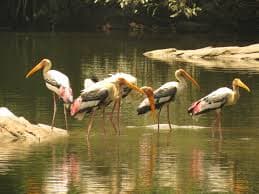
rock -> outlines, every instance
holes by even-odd
[[[251,69],[259,71],[259,44],[255,44],[247,46],[241,47],[236,46],[222,47],[207,47],[199,49],[191,50],[178,50],[174,48],[170,48],[150,51],[143,54],[145,56],[149,58],[167,62],[172,62],[173,60],[186,62],[193,63],[196,65],[207,67],[228,68],[242,68]]]
[[[58,137],[64,137],[68,136],[68,134],[66,130],[61,129],[57,128],[53,128],[53,130],[51,130],[51,126],[46,125],[42,124],[37,124],[39,125],[32,124],[24,118],[22,117],[18,117],[11,112],[8,108],[2,107],[0,109],[0,139],[1,143],[7,143],[21,141],[29,143],[48,141]]]
[[[14,118],[15,116],[10,110],[5,107],[0,107],[0,117],[9,117]]]

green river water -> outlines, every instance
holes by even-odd
[[[253,68],[248,69],[236,68],[207,68],[198,65],[178,62],[166,63],[148,59],[142,55],[143,52],[155,49],[174,47],[181,49],[190,49],[208,46],[243,45],[255,42],[252,37],[246,38],[236,36],[216,35],[212,36],[204,35],[168,35],[126,34],[114,32],[110,34],[92,33],[1,33],[0,40],[1,65],[0,88],[0,104],[7,107],[17,115],[22,116],[34,123],[43,123],[50,124],[52,115],[52,96],[45,86],[40,72],[28,79],[24,79],[26,74],[41,58],[48,58],[52,60],[54,69],[61,71],[70,77],[75,98],[83,87],[83,80],[94,74],[102,79],[108,75],[119,71],[132,74],[137,77],[139,86],[148,85],[156,88],[168,81],[175,80],[174,71],[180,67],[186,69],[199,83],[203,90],[199,91],[190,84],[181,99],[171,104],[171,120],[175,126],[173,133],[168,133],[165,110],[161,112],[162,129],[159,135],[153,126],[151,115],[138,116],[135,109],[144,97],[133,94],[123,101],[121,117],[121,136],[115,136],[111,124],[107,121],[108,134],[104,136],[102,132],[103,123],[101,114],[97,113],[89,142],[86,138],[86,129],[88,118],[80,122],[69,117],[69,137],[52,142],[30,146],[0,147],[0,193],[8,194],[23,193],[154,193],[259,193],[259,71]],[[241,89],[241,97],[235,106],[229,107],[223,110],[222,125],[224,138],[221,142],[217,136],[212,139],[209,128],[214,118],[214,113],[205,114],[194,121],[187,113],[187,108],[192,102],[219,87],[230,86],[234,77],[240,77],[251,89],[251,94]],[[59,102],[56,123],[57,127],[64,128],[63,105]]]

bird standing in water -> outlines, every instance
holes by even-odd
[[[115,103],[120,99],[122,94],[121,90],[122,86],[126,85],[128,87],[131,89],[135,90],[140,93],[145,94],[145,92],[139,88],[134,84],[129,83],[128,81],[123,78],[119,77],[112,81],[108,81],[105,79],[94,84],[82,91],[81,95],[77,98],[71,106],[71,116],[75,116],[78,114],[82,114],[89,113],[91,114],[89,123],[87,131],[87,135],[89,138],[90,130],[91,130],[93,121],[94,115],[97,109],[101,108],[103,112],[103,124],[105,128],[105,109],[111,102],[115,102]],[[114,123],[113,126],[117,132],[120,129],[116,129],[116,127]],[[114,107],[113,110],[114,112]]]
[[[163,106],[166,105],[167,109],[167,118],[170,131],[172,131],[172,127],[171,126],[169,110],[170,102],[174,101],[176,98],[180,98],[181,95],[183,91],[187,86],[187,84],[186,79],[190,80],[196,87],[200,89],[200,87],[196,81],[184,70],[183,69],[179,69],[175,72],[175,76],[177,80],[177,81],[168,82],[164,84],[153,92],[155,109],[158,109],[158,131],[159,133],[160,125],[160,113]],[[150,111],[151,110],[150,101],[147,97],[140,104],[137,109],[138,114],[144,114]],[[149,88],[149,93],[152,93],[152,88]]]
[[[215,125],[218,128],[219,134],[220,139],[222,139],[221,118],[221,111],[224,106],[228,106],[236,104],[240,96],[239,91],[239,87],[241,87],[250,92],[250,90],[248,86],[242,82],[239,78],[235,78],[232,82],[232,89],[225,87],[220,88],[212,92],[206,96],[195,102],[188,108],[188,113],[193,116],[201,114],[208,112],[212,110],[215,110],[216,114]],[[214,127],[212,127],[212,135],[214,138]]]
[[[71,104],[73,101],[73,97],[72,90],[70,86],[69,78],[64,74],[60,72],[55,70],[51,70],[52,64],[50,60],[48,59],[43,59],[31,70],[30,70],[26,76],[26,78],[30,77],[32,75],[36,72],[42,69],[43,69],[43,77],[45,81],[46,86],[53,94],[53,99],[54,105],[52,121],[51,126],[52,131],[53,129],[55,118],[57,108],[56,105],[56,95],[63,100],[64,104],[64,112],[66,129],[68,129],[67,121],[66,106],[67,104]]]
[[[110,115],[110,120],[114,127],[114,129],[116,128],[115,124],[113,120],[114,113],[117,108],[117,127],[116,134],[117,132],[120,136],[120,117],[121,101],[122,99],[127,97],[132,90],[133,89],[126,84],[120,84],[119,91],[120,91],[119,96],[114,102],[111,114]],[[117,82],[118,79],[124,79],[128,83],[134,85],[138,84],[137,83],[137,78],[132,75],[126,73],[120,72],[113,74],[110,77],[103,79],[107,82],[111,82],[113,83]]]

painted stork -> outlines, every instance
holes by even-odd
[[[186,88],[187,84],[186,79],[190,80],[192,83],[200,89],[200,87],[196,81],[184,70],[183,69],[179,69],[175,72],[175,76],[177,80],[177,81],[168,82],[164,84],[153,92],[154,98],[155,109],[158,109],[158,133],[159,131],[160,117],[160,113],[163,106],[166,105],[167,109],[167,118],[170,130],[171,132],[172,130],[170,119],[169,111],[170,102],[174,101],[176,99],[174,98],[179,98],[184,89]],[[152,106],[150,106],[150,100],[146,97],[140,104],[137,109],[138,114],[143,114],[149,112]],[[151,96],[152,89],[150,88],[148,89]]]
[[[90,79],[88,78],[84,80],[84,91],[86,89],[92,85],[98,82],[99,80],[96,76],[92,76]]]
[[[87,113],[91,113],[90,120],[87,131],[87,135],[89,138],[90,131],[92,127],[93,119],[94,116],[97,109],[102,109],[103,115],[103,123],[105,120],[105,109],[110,103],[114,101],[115,102],[120,98],[122,93],[120,92],[122,87],[122,86],[126,85],[131,89],[133,89],[140,93],[144,94],[144,91],[139,88],[134,84],[129,83],[128,81],[123,78],[119,77],[116,80],[112,81],[108,81],[105,79],[94,84],[82,91],[81,95],[77,98],[71,106],[71,110],[70,112],[71,116],[75,116],[79,119],[82,119],[84,114]],[[113,126],[117,132],[117,130],[114,124],[113,125]],[[104,122],[103,125],[105,126]]]
[[[117,122],[118,134],[120,134],[120,125],[119,127],[120,121],[120,114],[121,102],[122,98],[126,98],[132,90],[133,89],[127,86],[129,85],[125,84],[120,84],[120,94],[118,99],[114,101],[114,103],[111,114],[110,115],[110,120],[114,127],[114,129],[116,128],[114,123],[113,121],[113,117],[115,109],[117,108]],[[137,84],[137,78],[129,74],[121,72],[117,72],[119,73],[111,74],[111,76],[109,77],[104,79],[105,81],[114,83],[117,80],[121,78],[126,80],[129,83],[135,85]]]
[[[126,73],[118,72],[119,73],[111,74],[110,77],[104,79],[105,81],[110,82],[117,82],[115,81],[119,78],[123,78],[124,79],[131,84],[132,84],[136,85],[137,83],[137,78],[131,75]],[[132,88],[131,88],[126,85],[121,85],[121,97],[124,98],[128,96],[128,95],[132,90]]]
[[[31,70],[30,70],[26,76],[27,79],[29,77],[41,69],[43,69],[43,77],[45,81],[46,86],[49,90],[53,92],[53,99],[54,105],[52,121],[51,126],[52,131],[53,129],[55,118],[57,108],[56,105],[56,99],[55,95],[56,95],[63,100],[64,104],[64,112],[66,129],[68,129],[67,120],[66,108],[67,104],[71,104],[73,101],[73,97],[72,90],[70,86],[69,78],[67,76],[60,72],[55,70],[51,70],[52,64],[50,60],[48,59],[43,59]]]
[[[82,100],[82,96],[86,95],[84,94],[89,87],[93,87],[93,85],[97,83],[99,81],[97,77],[91,77],[93,78],[88,78],[84,80],[84,88],[81,92],[80,96],[78,98],[74,99],[76,100],[72,103],[70,111],[71,116],[72,116],[78,120],[82,120],[84,118],[85,114],[90,113],[92,112],[94,107],[91,106],[86,108],[84,106],[84,102],[83,104]],[[77,107],[75,110],[75,106]],[[73,111],[72,109],[73,106]],[[81,103],[82,101],[82,104]]]
[[[239,87],[241,87],[250,92],[250,90],[248,86],[242,82],[239,78],[235,78],[232,82],[232,89],[225,87],[220,88],[212,92],[206,96],[195,102],[188,108],[188,113],[193,116],[205,113],[211,111],[211,110],[215,110],[216,114],[215,124],[218,128],[219,134],[220,139],[222,139],[221,118],[221,110],[224,106],[235,105],[238,100],[240,96],[239,91]],[[214,138],[214,127],[212,127],[212,135]]]
[[[91,107],[84,108],[85,104],[83,102],[81,105],[80,101],[82,101],[82,94],[90,89],[87,88],[89,87],[94,83],[98,81],[97,79],[93,80],[94,79],[85,79],[84,84],[84,89],[81,94],[76,101],[74,102],[78,104],[73,106],[77,107],[81,107],[74,113],[74,118],[79,119],[77,120],[82,120],[85,114],[87,113],[91,113],[96,107],[94,108],[90,106]],[[119,78],[123,78],[124,79],[129,83],[135,85],[136,85],[137,81],[137,78],[129,74],[128,74],[120,72],[115,74],[109,74],[111,75],[107,78],[106,78],[98,83],[99,86],[107,82],[108,83],[116,83]],[[115,129],[116,134],[117,132],[116,126],[113,120],[113,114],[117,106],[118,111],[117,112],[117,124],[119,122],[120,98],[117,98],[117,100],[114,100],[114,104],[112,109],[112,113],[110,115],[110,119],[114,129]],[[124,98],[132,91],[132,88],[131,88],[124,84],[120,84],[120,93],[119,97]],[[104,111],[105,111],[103,108],[103,118],[105,118]],[[109,103],[108,102],[106,106],[108,106]],[[97,106],[99,110],[99,108],[101,107]],[[119,127],[119,123],[118,125],[118,129]],[[105,133],[105,129],[104,127],[104,131]],[[113,100],[109,101],[112,102]],[[92,90],[91,87],[90,90]]]

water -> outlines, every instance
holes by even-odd
[[[173,47],[184,49],[201,47],[210,45],[221,46],[238,44],[243,45],[255,42],[252,38],[248,39],[241,37],[216,35],[211,37],[204,35],[142,35],[113,33],[109,35],[100,33],[93,34],[81,33],[1,33],[0,54],[1,52],[0,100],[1,106],[6,106],[16,114],[21,115],[33,122],[50,123],[52,114],[52,95],[46,88],[40,72],[28,79],[24,79],[26,74],[42,57],[53,60],[53,68],[62,71],[70,77],[75,96],[77,96],[83,85],[83,80],[93,74],[103,79],[110,73],[121,71],[135,75],[138,79],[138,85],[149,85],[155,88],[170,80],[175,80],[174,71],[180,67],[186,69],[201,85],[201,91],[190,85],[182,99],[171,105],[171,116],[172,122],[176,127],[173,133],[169,134],[167,125],[163,125],[160,135],[156,134],[151,115],[137,116],[135,110],[142,97],[133,93],[123,102],[121,120],[122,136],[115,136],[111,124],[107,121],[108,133],[105,137],[102,133],[103,122],[99,113],[96,118],[89,142],[85,137],[88,118],[81,122],[69,118],[69,129],[70,137],[46,144],[31,146],[25,144],[13,145],[2,145],[0,153],[0,193],[180,193],[259,193],[259,185],[258,151],[259,143],[259,100],[259,75],[255,69],[239,69],[207,68],[186,63],[176,62],[169,64],[145,58],[142,53],[149,50],[162,48]],[[224,109],[222,122],[224,137],[224,141],[219,141],[217,137],[211,139],[210,127],[214,117],[213,113],[207,114],[194,121],[185,111],[192,102],[220,86],[230,86],[234,77],[239,77],[251,88],[252,92],[248,93],[242,90],[240,99],[235,106]],[[64,127],[64,120],[61,102],[59,103],[56,123],[56,127]],[[166,124],[166,114],[162,111],[161,116],[162,124]]]

